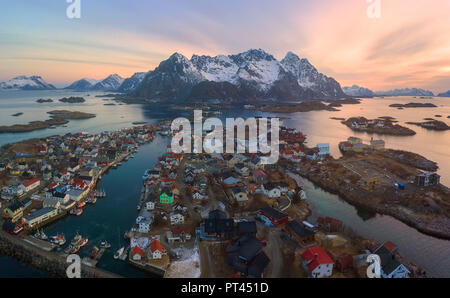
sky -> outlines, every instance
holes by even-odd
[[[45,80],[58,86],[64,86],[82,78],[102,79],[114,72],[126,78],[137,72],[152,70],[173,53],[178,52],[190,58],[194,54],[206,55],[233,54],[242,52],[252,48],[261,48],[281,60],[289,50],[309,60],[319,71],[338,80],[342,86],[359,85],[375,90],[410,87],[425,88],[437,93],[450,90],[450,0],[220,0],[81,0],[81,19],[69,19],[66,14],[67,0],[1,0],[0,15],[0,82],[19,75],[41,75]],[[367,9],[377,1],[381,1],[380,18],[370,18]]]

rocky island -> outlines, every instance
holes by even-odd
[[[24,114],[25,113],[19,112],[17,113],[16,113],[10,116],[17,117],[18,117]]]
[[[46,112],[51,115],[52,118],[56,119],[67,119],[74,120],[85,119],[94,118],[97,116],[94,114],[76,111],[58,110],[53,110],[55,111]]]
[[[41,99],[43,98],[39,99],[35,102],[40,103],[50,103],[55,102],[51,99]]]
[[[54,126],[63,125],[68,123],[69,121],[63,119],[57,118],[53,118],[55,119],[51,119],[43,121],[33,121],[27,124],[19,124],[8,126],[0,126],[0,133],[16,133],[29,132],[31,131],[45,129]]]
[[[431,103],[409,103],[407,104],[393,104],[389,105],[389,107],[404,108],[433,108],[437,107],[437,106]]]
[[[84,103],[85,101],[85,99],[81,97],[66,97],[59,99],[60,102],[67,103]]]
[[[353,117],[341,122],[345,125],[354,131],[372,133],[388,135],[407,136],[411,136],[416,134],[416,132],[406,127],[396,124],[394,124],[392,120],[388,119],[378,119],[370,120],[363,117]]]
[[[449,130],[450,128],[445,122],[431,119],[433,120],[431,120],[424,122],[407,122],[407,124],[415,125],[430,130],[442,131]]]

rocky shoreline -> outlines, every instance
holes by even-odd
[[[450,130],[450,126],[448,126],[445,122],[432,119],[425,122],[405,122],[408,124],[419,126],[428,130],[443,131]]]
[[[437,106],[431,103],[409,103],[407,104],[393,104],[389,105],[389,107],[402,108],[433,108],[437,107]]]
[[[369,125],[369,120],[363,117],[352,117],[340,123],[345,125],[354,131],[361,132],[365,132],[373,134],[387,135],[406,136],[411,136],[416,134],[416,132],[409,128],[396,124],[392,121],[388,119],[379,119],[384,121],[383,126],[379,126],[375,124]],[[354,125],[356,122],[358,125]],[[361,126],[360,124],[365,124]]]
[[[427,235],[443,239],[450,240],[450,223],[447,217],[443,218],[447,223],[442,224],[442,218],[433,217],[433,219],[427,218],[428,219],[425,223],[423,217],[417,218],[406,209],[399,205],[385,204],[371,204],[369,200],[361,200],[362,193],[356,190],[352,185],[344,183],[335,183],[330,180],[328,176],[324,177],[320,172],[311,171],[311,168],[306,168],[302,167],[301,170],[296,172],[296,173],[309,180],[315,185],[330,193],[337,195],[343,200],[356,207],[364,209],[370,212],[391,216],[408,225]],[[447,187],[447,193],[450,193],[450,191]]]
[[[0,134],[3,133],[17,133],[30,132],[36,130],[40,130],[49,128],[53,126],[57,126],[67,124],[69,121],[63,119],[55,118],[43,121],[34,121],[27,124],[19,124],[8,126],[0,126]]]

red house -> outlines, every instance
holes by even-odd
[[[262,220],[268,225],[278,226],[287,222],[289,219],[288,215],[281,212],[271,207],[267,206],[257,211],[257,217]]]

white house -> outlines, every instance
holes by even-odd
[[[162,259],[163,255],[167,254],[166,253],[166,251],[164,248],[161,244],[159,240],[155,240],[151,242],[150,246],[149,253],[148,257],[152,259]]]
[[[202,193],[197,190],[195,191],[194,191],[192,195],[193,199],[198,200],[203,200],[205,197]]]
[[[312,248],[308,248],[305,252],[301,254],[303,268],[309,273],[311,277],[315,278],[319,278],[328,277],[332,276],[334,263],[333,261],[323,248],[319,247],[314,247]]]
[[[262,189],[264,194],[270,198],[279,198],[281,195],[281,190],[277,184],[268,182],[262,185]]]
[[[149,201],[147,202],[146,203],[146,210],[150,211],[155,209],[155,202],[153,201]]]
[[[35,189],[40,186],[40,181],[38,178],[34,178],[25,182],[19,186],[25,194]]]
[[[175,212],[175,211],[170,213],[170,219],[171,225],[175,225],[184,224],[184,215],[179,212]]]

